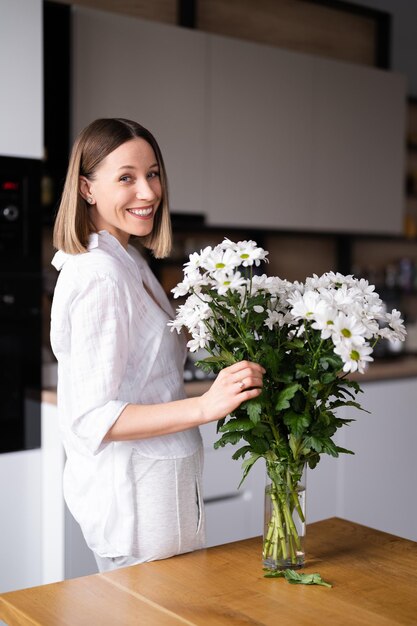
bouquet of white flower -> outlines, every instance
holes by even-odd
[[[271,567],[295,567],[305,563],[300,534],[293,519],[295,514],[304,522],[304,516],[299,499],[301,477],[305,466],[315,467],[323,453],[335,456],[351,452],[336,445],[332,439],[338,428],[353,420],[337,417],[337,407],[349,405],[361,409],[354,396],[361,390],[359,384],[347,377],[350,372],[363,372],[370,361],[374,345],[380,339],[405,340],[405,329],[398,310],[387,313],[374,287],[365,280],[332,272],[307,278],[304,283],[292,282],[275,277],[254,274],[253,267],[266,260],[268,253],[252,241],[233,242],[227,239],[220,244],[192,254],[184,267],[184,280],[173,289],[174,297],[188,296],[170,325],[179,332],[184,326],[192,336],[187,345],[191,352],[204,347],[211,355],[198,363],[206,371],[218,373],[225,366],[244,359],[260,363],[266,370],[262,395],[243,404],[232,414],[218,422],[218,432],[222,434],[215,447],[244,442],[233,455],[234,459],[244,458],[242,482],[258,458],[264,458],[271,483],[272,514],[264,536],[264,563]]]

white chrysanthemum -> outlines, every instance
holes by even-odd
[[[235,250],[240,260],[241,265],[245,267],[251,266],[254,264],[258,267],[262,261],[267,261],[267,257],[268,253],[263,249],[257,246],[256,242],[250,240],[248,241],[243,241],[236,243]]]
[[[189,261],[184,264],[184,275],[198,271],[198,272],[202,271],[203,273],[206,268],[206,260],[212,253],[213,249],[211,246],[207,246],[198,253],[197,252],[189,254]]]
[[[198,327],[201,322],[208,320],[213,317],[213,313],[209,303],[212,299],[207,295],[198,296],[193,294],[187,298],[186,302],[178,308],[176,318],[173,322],[169,322],[168,325],[172,327],[172,330],[177,330],[178,333],[184,325],[190,332],[194,332],[194,329]]]
[[[333,301],[338,308],[347,312],[352,306],[355,300],[354,295],[350,289],[347,284],[343,284],[332,293],[333,297]]]
[[[285,321],[284,315],[282,313],[275,310],[268,310],[267,315],[265,319],[264,325],[267,326],[271,331],[276,326],[281,327],[284,325]]]
[[[399,341],[404,341],[406,335],[406,331],[403,320],[401,317],[401,313],[397,310],[393,309],[391,313],[386,313],[386,318],[389,325],[395,333],[394,339],[401,340]]]
[[[231,273],[223,271],[218,271],[213,273],[213,277],[214,287],[217,291],[219,295],[225,295],[229,290],[234,291],[240,291],[246,284],[246,279],[241,276],[240,272]]]
[[[199,271],[194,269],[189,271],[188,273],[184,275],[184,280],[171,290],[173,294],[174,298],[182,297],[189,294],[193,292],[200,292],[203,287],[209,284],[206,278],[201,275]]]
[[[314,314],[314,321],[312,324],[312,328],[316,330],[321,330],[321,339],[327,339],[331,337],[333,330],[336,317],[337,319],[338,312],[336,308],[330,305],[324,300],[320,300],[318,305]]]
[[[365,337],[364,337],[366,330],[365,326],[356,318],[352,316],[349,316],[341,312],[339,312],[334,321],[331,334],[333,342],[336,346],[340,343],[345,343],[348,345],[356,344],[361,345],[365,343]]]
[[[344,363],[343,370],[345,373],[358,371],[360,373],[364,373],[366,367],[369,362],[373,361],[373,357],[370,356],[373,350],[368,344],[355,345],[354,343],[345,343],[341,342],[336,346],[334,350],[342,359]]]
[[[369,340],[378,335],[379,329],[379,325],[377,320],[367,315],[364,315],[359,318],[361,322],[365,328],[364,337]]]
[[[306,290],[313,290],[326,289],[330,286],[330,281],[327,276],[328,275],[323,275],[319,278],[315,273],[312,277],[308,277],[305,282],[305,286]]]
[[[323,275],[323,279],[329,281],[329,284],[339,288],[344,285],[350,286],[350,285],[354,284],[355,280],[353,275],[344,275],[338,272],[331,271]]]
[[[316,311],[320,305],[320,294],[315,291],[306,291],[303,295],[298,291],[288,297],[288,301],[292,307],[291,313],[295,319],[313,319]]]
[[[194,337],[187,342],[187,348],[188,348],[190,352],[195,352],[199,350],[200,349],[205,348],[208,344],[205,337],[203,336],[199,336],[195,335]]]
[[[241,263],[236,251],[230,248],[223,250],[220,246],[216,246],[201,262],[203,267],[210,272],[223,271],[232,273],[237,268],[241,265]]]

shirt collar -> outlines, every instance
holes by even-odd
[[[121,258],[132,260],[131,256],[129,253],[115,237],[105,230],[102,230],[97,233],[96,232],[90,233],[87,248],[89,252],[97,248],[108,249]],[[51,263],[59,272],[61,270],[66,261],[74,255],[68,254],[59,249],[54,256]]]

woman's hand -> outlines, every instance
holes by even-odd
[[[200,397],[202,414],[204,423],[220,419],[232,412],[243,402],[256,397],[261,394],[263,383],[263,377],[265,370],[261,365],[248,361],[241,361],[223,369],[218,375],[208,391]]]

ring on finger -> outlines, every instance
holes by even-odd
[[[245,383],[242,381],[244,380],[240,381],[238,382],[240,383],[238,383],[241,390],[243,390],[245,387]]]

